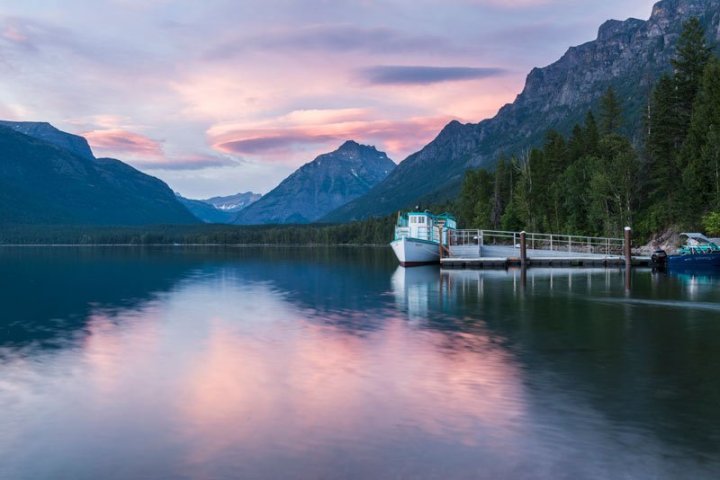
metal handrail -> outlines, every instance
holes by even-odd
[[[525,233],[527,249],[534,250],[566,251],[568,252],[602,254],[609,255],[622,254],[624,246],[624,238],[595,237],[576,235],[537,233]],[[461,246],[506,245],[519,250],[520,232],[485,230],[452,230],[449,238],[451,246]]]

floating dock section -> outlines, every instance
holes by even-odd
[[[447,268],[487,268],[530,267],[536,266],[549,267],[624,267],[628,268],[651,265],[650,257],[632,256],[631,247],[631,230],[626,227],[624,238],[593,237],[565,235],[483,230],[454,230],[449,237],[449,245],[442,249],[441,266]]]

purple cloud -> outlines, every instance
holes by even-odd
[[[425,66],[400,66],[389,65],[385,66],[376,66],[365,68],[360,71],[362,78],[370,84],[389,84],[424,85],[443,82],[468,80],[481,79],[500,76],[506,73],[506,70],[498,68],[476,67],[447,67]]]
[[[248,50],[257,49],[265,50],[322,51],[339,53],[357,51],[376,53],[386,53],[390,52],[401,53],[455,52],[460,49],[445,38],[431,35],[416,35],[385,27],[361,27],[345,24],[337,25],[318,25],[270,32],[260,36],[240,38],[224,43],[208,52],[206,57],[214,59],[225,59]]]
[[[242,165],[243,161],[225,156],[200,154],[193,155],[164,157],[158,160],[143,160],[141,159],[129,161],[136,167],[147,170],[163,170],[167,171],[178,170],[199,170],[214,167],[225,167]]]
[[[331,140],[335,140],[337,136],[329,135],[274,135],[269,136],[238,140],[227,142],[217,145],[217,148],[223,151],[235,153],[254,154],[270,151],[279,150],[283,150],[289,147],[300,144],[312,144],[323,143]]]

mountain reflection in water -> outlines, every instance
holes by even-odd
[[[529,270],[523,286],[519,271],[439,271],[438,267],[397,268],[386,249],[30,249],[0,251],[0,283],[4,311],[0,343],[0,478],[678,478],[710,478],[720,465],[718,430],[720,318],[712,310],[667,308],[658,302],[720,302],[714,284],[691,285],[685,278],[636,271],[631,292],[626,292],[621,270]]]

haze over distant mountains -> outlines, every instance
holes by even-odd
[[[185,198],[178,194],[178,200],[184,205],[199,219],[206,223],[231,223],[238,212],[260,199],[263,195],[250,192],[245,192],[227,196],[220,196],[198,200]]]
[[[96,159],[84,138],[63,132],[44,122],[0,122],[0,224],[75,224],[98,225],[181,224],[197,223],[197,219],[177,200],[168,186],[160,180],[145,174],[118,160],[107,158]]]
[[[347,141],[334,152],[321,155],[301,167],[279,184],[276,188],[248,207],[239,212],[233,222],[237,224],[306,223],[315,221],[333,210],[366,193],[374,186],[385,178],[395,168],[395,164],[385,154],[374,147],[361,145],[354,141]]]
[[[672,68],[670,63],[683,23],[692,17],[699,17],[714,45],[720,41],[720,0],[662,0],[655,5],[649,20],[629,19],[625,21],[609,20],[601,26],[596,40],[569,49],[561,59],[546,67],[533,69],[528,76],[524,89],[513,103],[503,106],[495,117],[476,124],[449,123],[430,144],[401,162],[389,176],[365,195],[339,208],[321,220],[332,222],[346,221],[387,214],[423,201],[433,202],[451,198],[457,195],[466,169],[482,167],[492,168],[501,154],[517,154],[530,147],[540,144],[550,128],[567,134],[574,125],[582,121],[588,110],[594,108],[600,96],[612,85],[625,109],[625,132],[638,139],[642,137],[643,113],[648,95],[659,76]]]

